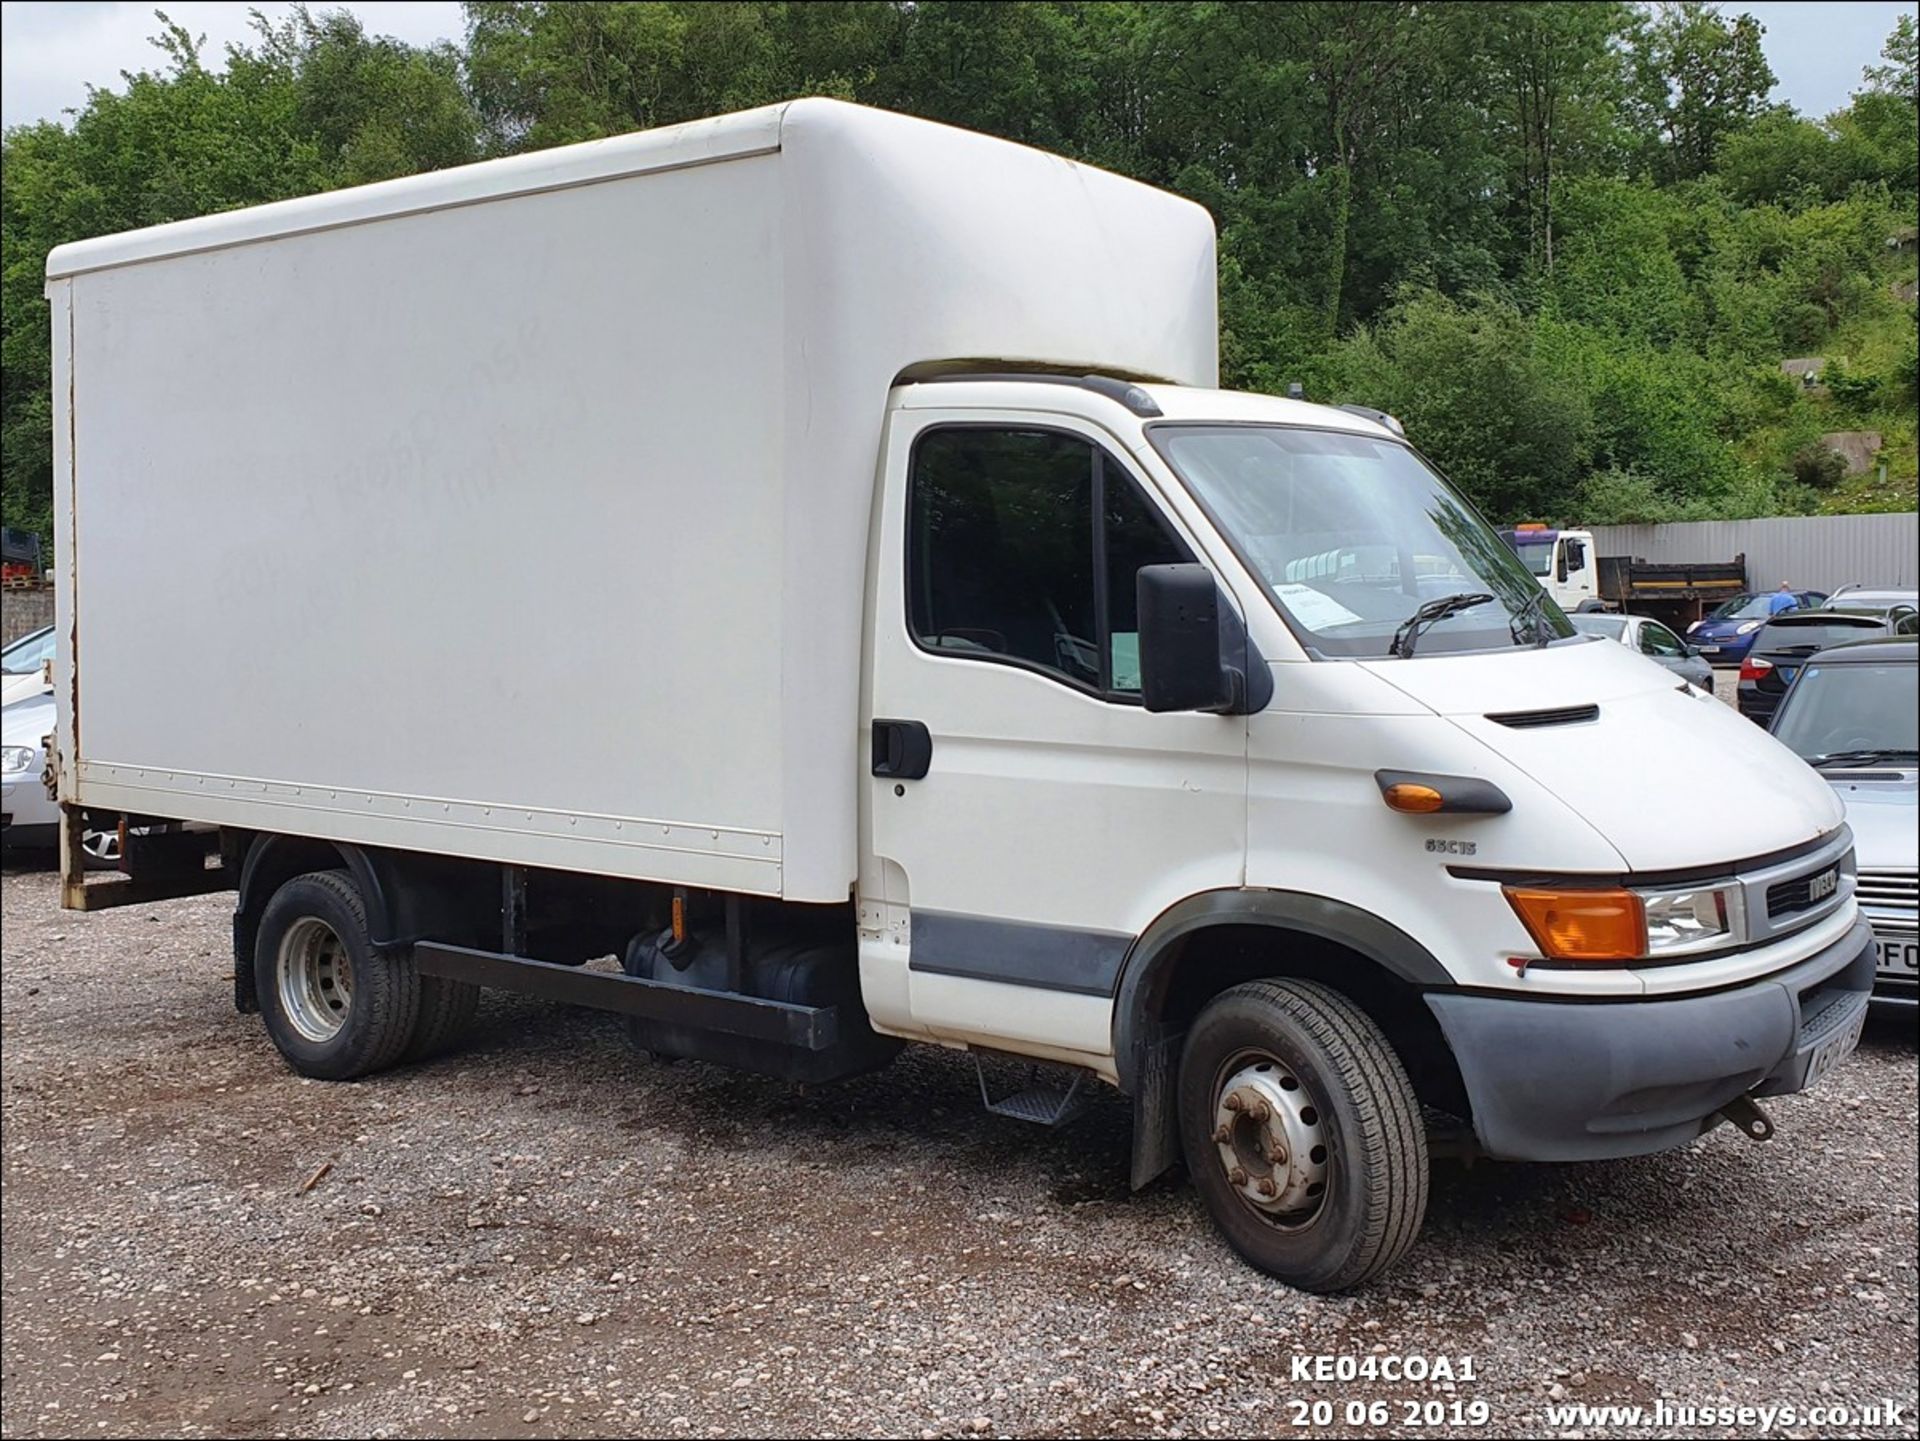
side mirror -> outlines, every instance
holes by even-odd
[[[1158,713],[1192,711],[1229,712],[1237,707],[1245,684],[1238,673],[1221,664],[1221,597],[1212,573],[1202,564],[1185,563],[1141,567],[1136,576],[1141,690],[1145,710]]]
[[[1556,578],[1560,582],[1566,582],[1569,577],[1569,559],[1566,546],[1562,545],[1557,552]]]

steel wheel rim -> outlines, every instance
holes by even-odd
[[[1237,1053],[1218,1070],[1214,1092],[1214,1130],[1211,1138],[1224,1179],[1237,1198],[1264,1223],[1286,1231],[1311,1227],[1323,1212],[1331,1187],[1329,1132],[1325,1108],[1293,1068],[1269,1052],[1250,1050]]]
[[[332,928],[318,918],[306,917],[294,922],[280,942],[276,959],[276,983],[281,1009],[294,1029],[309,1042],[323,1043],[335,1037],[346,1023],[352,1003],[352,969],[346,948]]]

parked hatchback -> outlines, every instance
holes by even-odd
[[[1768,723],[1802,666],[1821,650],[1851,641],[1889,638],[1920,633],[1920,618],[1911,609],[1897,612],[1830,604],[1818,609],[1785,613],[1768,622],[1755,635],[1738,677],[1737,702],[1741,713],[1761,724]]]
[[[1920,1009],[1920,812],[1920,642],[1909,639],[1849,643],[1817,653],[1805,664],[1777,711],[1771,732],[1824,775],[1844,803],[1857,848],[1857,901],[1875,931],[1877,970],[1873,1002],[1879,1008]]]
[[[1691,646],[1658,620],[1647,617],[1606,613],[1582,612],[1569,614],[1569,619],[1577,630],[1617,641],[1640,653],[1709,693],[1713,692],[1713,677],[1711,665]]]
[[[1725,665],[1738,664],[1746,655],[1755,635],[1776,612],[1775,607],[1779,592],[1742,594],[1725,602],[1687,629],[1686,638],[1710,662]],[[1820,591],[1788,592],[1793,602],[1791,609],[1809,609],[1824,603],[1828,597]]]

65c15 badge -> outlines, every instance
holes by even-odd
[[[1471,856],[1477,853],[1477,843],[1472,841],[1438,838],[1430,838],[1425,841],[1425,849],[1428,853],[1465,856]]]

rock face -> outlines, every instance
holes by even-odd
[[[1822,445],[1843,457],[1846,462],[1846,475],[1862,474],[1872,468],[1877,454],[1883,447],[1883,437],[1880,432],[1866,431],[1844,431],[1823,434],[1820,439]]]

